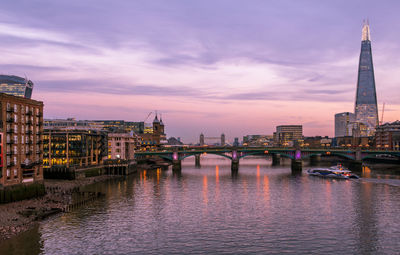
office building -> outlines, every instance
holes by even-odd
[[[342,112],[344,113],[339,113],[335,114],[335,137],[339,137],[352,136],[352,123],[356,122],[355,121],[355,116],[353,113],[347,112]]]
[[[107,158],[108,153],[107,146],[107,133],[102,131],[90,130],[83,130],[45,129],[43,137],[43,166],[45,170],[55,168],[85,167],[102,164],[103,160]]]
[[[16,96],[23,97],[29,99],[31,98],[33,87],[34,85],[32,81],[17,76],[9,75],[0,75],[0,93],[3,93]]]
[[[278,146],[282,146],[289,147],[293,146],[298,142],[302,141],[303,137],[302,129],[302,125],[281,125],[276,127],[276,131],[274,134],[275,141]]]

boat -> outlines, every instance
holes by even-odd
[[[349,170],[345,168],[341,165],[337,165],[329,168],[315,168],[307,170],[308,175],[317,176],[329,178],[344,179],[359,179],[359,176],[358,176],[354,174]]]

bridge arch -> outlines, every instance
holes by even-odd
[[[395,153],[391,152],[392,153],[374,153],[368,154],[362,157],[362,160],[369,159],[378,159],[377,155],[382,155],[387,154],[392,156],[398,159],[399,161],[400,159],[400,151],[399,153]]]
[[[269,156],[267,155],[273,156],[274,154],[278,154],[282,157],[288,158],[290,159],[294,159],[294,156],[291,155],[286,153],[265,153],[265,151],[257,151],[255,152],[245,153],[238,157],[240,158],[238,159],[247,157],[249,156],[262,155]]]
[[[186,154],[182,156],[179,157],[180,160],[182,160],[189,157],[199,155],[203,155],[204,153],[202,152],[200,153],[192,153]],[[218,155],[219,156],[232,160],[232,157],[224,154],[223,153],[211,152],[207,152],[206,154]]]
[[[354,160],[354,158],[353,156],[342,153],[334,152],[330,152],[329,154],[325,152],[315,152],[317,153],[304,154],[302,155],[302,159],[307,159],[312,157],[313,156],[323,156],[327,157],[332,156],[337,156],[341,158],[347,159]]]

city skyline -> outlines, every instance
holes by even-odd
[[[384,6],[368,1],[337,1],[333,3],[281,1],[277,2],[254,1],[250,6],[238,1],[196,2],[171,1],[167,3],[153,1],[119,2],[111,4],[106,1],[64,1],[55,3],[51,1],[26,2],[22,1],[6,1],[0,13],[0,46],[4,52],[0,64],[0,74],[26,76],[36,84],[32,99],[45,101],[44,118],[115,119],[143,121],[150,110],[158,109],[162,113],[168,136],[180,136],[186,142],[197,142],[200,132],[210,137],[224,133],[229,141],[247,134],[272,134],[278,125],[293,124],[303,125],[304,135],[333,135],[335,113],[353,109],[357,82],[357,72],[362,20],[368,17],[371,25],[379,112],[384,101],[386,103],[385,122],[396,120],[399,109],[397,85],[400,79],[396,72],[400,65],[397,41],[398,19],[396,11],[400,5],[395,0]]]

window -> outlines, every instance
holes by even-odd
[[[18,117],[15,113],[14,116],[14,122],[18,122]]]
[[[14,139],[14,143],[17,144],[18,144],[18,138],[15,134]]]
[[[18,173],[17,169],[14,169],[14,176],[15,178],[18,177]]]
[[[6,176],[7,174],[7,178],[10,178],[10,169],[7,169]]]
[[[14,161],[14,165],[18,164],[17,163],[17,159],[16,156],[14,156],[13,161]]]
[[[14,104],[14,112],[18,112],[18,105]]]

